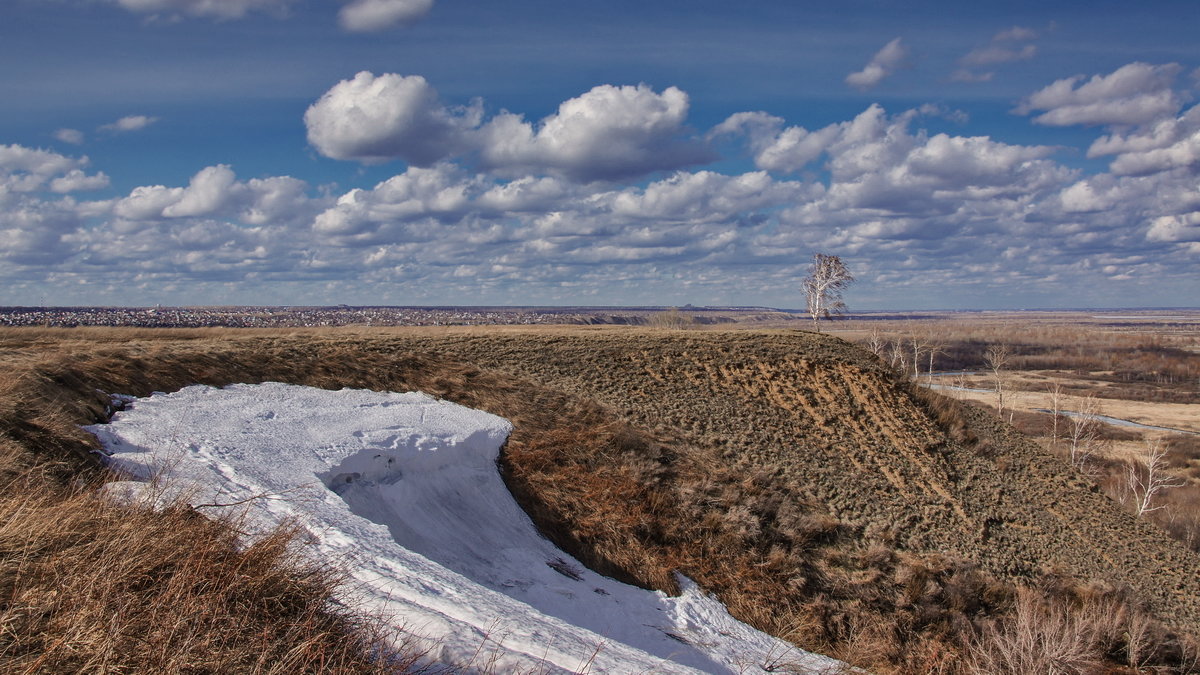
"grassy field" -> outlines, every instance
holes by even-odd
[[[1037,654],[1087,673],[1150,665],[1187,671],[1197,658],[1190,636],[1200,632],[1200,578],[1196,554],[1095,490],[1089,478],[984,411],[915,387],[881,359],[836,337],[785,330],[691,331],[638,329],[480,327],[452,329],[224,330],[0,329],[0,446],[16,514],[29,495],[44,495],[47,508],[88,498],[85,510],[107,514],[118,508],[77,494],[79,482],[98,479],[90,438],[75,426],[105,419],[106,391],[138,395],[199,383],[282,381],[330,388],[415,389],[510,418],[515,428],[501,461],[504,479],[544,533],[595,570],[646,587],[674,591],[673,571],[680,570],[720,596],[738,618],[806,647],[885,673],[1027,672],[1020,640],[1034,636]],[[61,601],[77,542],[99,545],[130,529],[126,513],[117,513],[59,534],[18,538],[11,527],[3,543],[5,596],[22,599],[3,608],[0,658],[14,670],[78,671],[82,663],[146,669],[146,662],[130,661],[140,650],[204,672],[213,658],[241,670],[269,672],[274,663],[237,661],[249,654],[304,654],[291,670],[363,672],[380,666],[367,648],[381,628],[355,613],[242,612],[246,599],[203,610],[159,597],[191,563],[169,562],[117,586],[143,595],[101,594],[97,607],[119,596],[122,617],[137,604],[180,613],[152,621],[195,629],[153,633],[151,651],[137,647],[135,628],[112,633],[100,609],[81,613]],[[337,580],[287,557],[284,534],[240,552],[226,539],[231,561],[257,550],[281,550],[278,564],[240,567],[282,576],[300,596],[327,610]],[[226,528],[195,516],[148,513],[139,518],[174,518],[164,528]],[[240,626],[220,634],[194,618],[197,611],[218,626]],[[283,617],[279,630],[244,622]],[[127,542],[111,555],[151,550]],[[269,636],[270,645],[238,640],[242,635]],[[333,644],[313,643],[305,625]],[[143,569],[113,557],[111,567]],[[75,589],[101,582],[88,576]]]

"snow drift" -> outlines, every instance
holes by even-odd
[[[137,400],[108,424],[88,427],[101,440],[111,466],[134,479],[112,488],[134,493],[156,488],[206,508],[245,508],[249,523],[264,530],[288,520],[307,530],[314,555],[346,564],[358,585],[354,599],[391,617],[404,631],[429,645],[433,659],[500,672],[678,673],[701,672],[732,673],[775,672],[784,668],[815,672],[837,669],[838,662],[804,652],[733,619],[722,605],[684,578],[680,598],[639,589],[593,573],[540,536],[504,486],[494,461],[512,426],[502,418],[414,393],[399,394],[354,390],[331,391],[274,383],[216,388],[198,386]]]

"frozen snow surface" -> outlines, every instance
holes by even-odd
[[[125,495],[161,489],[201,506],[207,511],[243,509],[250,525],[262,531],[286,520],[301,525],[310,535],[311,551],[324,559],[348,564],[354,576],[353,601],[384,613],[430,648],[433,659],[497,673],[689,673],[834,672],[840,663],[795,648],[733,619],[722,605],[682,578],[683,595],[675,598],[627,585],[594,573],[541,537],[502,483],[494,461],[512,426],[504,419],[416,393],[383,393],[359,390],[332,391],[274,383],[216,388],[196,386],[135,401],[108,424],[87,428],[101,439],[111,465],[134,480],[112,488]]]

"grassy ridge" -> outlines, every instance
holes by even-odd
[[[1152,527],[1135,521],[1092,492],[1071,470],[981,414],[909,388],[871,356],[831,337],[794,333],[681,333],[569,330],[428,331],[412,330],[273,332],[99,331],[0,331],[0,376],[9,386],[0,402],[0,442],[12,450],[2,470],[23,475],[32,464],[60,482],[89,471],[88,438],[73,425],[102,420],[107,391],[141,395],[194,383],[219,384],[273,380],[331,388],[416,389],[507,417],[516,425],[503,457],[505,479],[545,533],[598,571],[652,588],[673,589],[672,570],[682,571],[719,595],[739,618],[794,641],[887,672],[1000,672],[1006,644],[1037,622],[1088,637],[1073,664],[1154,662],[1182,667],[1189,648],[1140,609],[1144,603],[1177,630],[1194,633],[1200,622],[1196,557]],[[6,645],[6,655],[28,643],[24,637]],[[1070,622],[1091,615],[1086,631]]]

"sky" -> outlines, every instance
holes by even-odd
[[[766,1],[362,0],[3,0],[0,20],[0,305],[745,305],[803,308],[801,282],[815,253],[839,256],[858,280],[844,295],[850,309],[983,309],[1200,306],[1200,41],[1200,10],[1192,0],[970,3],[923,0]]]

